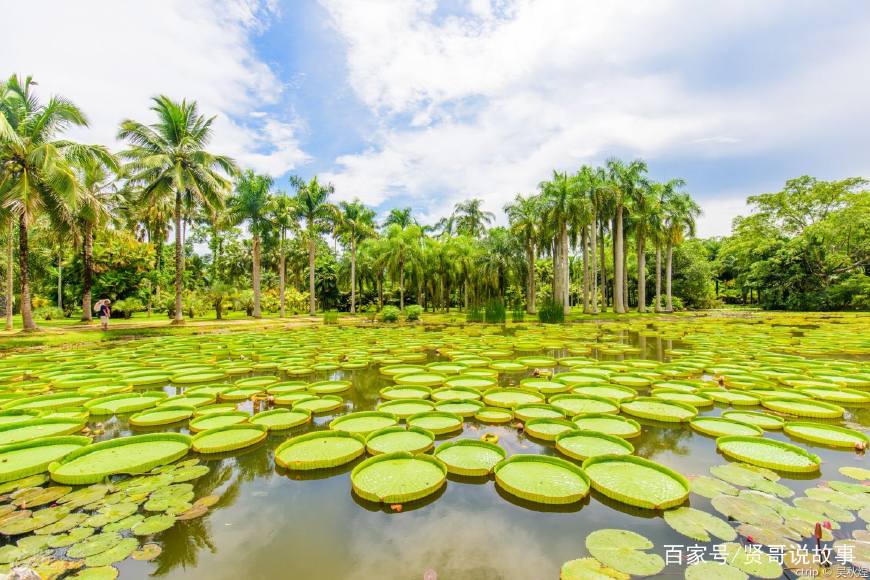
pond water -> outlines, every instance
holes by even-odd
[[[351,491],[350,472],[365,456],[338,469],[292,472],[276,466],[273,450],[290,436],[326,428],[337,415],[377,408],[380,390],[395,383],[374,365],[366,369],[316,372],[301,380],[348,379],[354,384],[338,411],[315,416],[311,424],[271,434],[257,446],[218,456],[198,456],[210,472],[192,482],[196,497],[215,495],[221,497],[205,516],[180,522],[150,539],[163,549],[153,561],[124,560],[116,564],[122,578],[157,576],[172,578],[431,578],[450,579],[557,579],[563,562],[589,556],[583,541],[590,532],[607,527],[631,530],[649,538],[663,558],[667,546],[701,545],[712,555],[712,545],[682,536],[666,524],[660,511],[633,508],[592,491],[583,501],[565,506],[548,506],[519,499],[500,489],[491,478],[464,478],[451,475],[442,490],[425,499],[401,505],[401,511],[361,499]],[[484,343],[502,346],[519,341],[522,349],[539,342],[534,350],[515,350],[510,358],[538,354],[556,358],[585,357],[603,363],[642,360],[657,361],[666,367],[674,361],[700,355],[720,366],[742,363],[761,353],[779,353],[788,357],[803,349],[802,360],[849,360],[853,376],[869,372],[868,318],[849,317],[812,323],[786,318],[773,325],[750,321],[680,319],[570,325],[556,329],[536,327],[509,329],[452,326],[398,331],[387,329],[346,330],[288,330],[279,336],[292,341],[296,332],[307,341],[317,332],[325,333],[332,348],[365,349],[367,335],[384,337],[395,331],[399,342],[385,345],[393,355],[425,352],[425,363],[449,359],[458,352],[472,352]],[[715,439],[692,430],[686,423],[664,423],[635,418],[642,426],[642,434],[630,440],[637,456],[653,460],[686,476],[709,475],[710,468],[730,461],[717,450]],[[791,439],[781,431],[765,431],[764,437],[797,444],[822,458],[821,471],[808,475],[781,473],[780,483],[796,491],[795,497],[824,480],[848,480],[837,471],[844,466],[870,467],[864,454]],[[491,425],[466,417],[461,433],[438,437],[435,443],[463,438],[478,439],[485,433],[495,434],[508,455],[525,453],[561,456],[552,443],[529,437],[513,424]],[[125,415],[102,419],[91,417],[88,424],[100,440],[151,432],[189,432],[185,423],[149,429],[131,427]],[[272,343],[275,335],[248,333],[181,340],[184,345],[241,341],[247,346]],[[870,407],[846,406],[845,417],[825,423],[865,430],[870,424]],[[708,499],[692,492],[686,505],[718,515]],[[500,386],[515,386],[533,370],[499,374]],[[834,538],[848,538],[852,531],[868,525],[859,518],[835,531]],[[236,376],[233,380],[260,375],[278,375],[282,381],[301,379],[278,370],[263,371]],[[716,416],[735,407],[718,403],[701,409],[698,416]],[[670,563],[657,577],[683,578],[685,566]],[[237,408],[251,412],[270,409],[268,401],[244,401]],[[245,360],[251,354],[243,348],[220,357],[220,361]],[[130,344],[108,350],[122,356],[143,347]],[[162,388],[171,396],[186,390],[168,383]],[[713,380],[709,368],[695,378]],[[557,374],[571,369],[561,364],[550,370]]]

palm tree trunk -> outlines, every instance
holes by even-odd
[[[559,255],[561,248],[561,246],[558,233],[554,238],[552,244],[553,279],[552,296],[553,303],[560,303],[562,278],[561,273],[561,261]]]
[[[668,241],[666,259],[666,312],[670,313],[673,312],[672,293],[672,267],[673,245],[671,241]]]
[[[623,277],[622,281],[623,301],[623,307],[625,312],[629,312],[629,304],[630,292],[628,280],[627,251],[628,245],[626,236],[623,239],[622,266],[622,273]]]
[[[464,305],[465,311],[468,311],[469,305],[469,294],[468,281],[467,276],[464,280]]]
[[[315,242],[312,235],[309,233],[308,247],[309,269],[309,314],[313,317],[316,313],[315,284]],[[309,232],[312,230],[309,227]]]
[[[356,241],[353,236],[351,239],[351,297],[350,311],[353,315],[356,311],[355,305],[356,303]]]
[[[9,228],[7,234],[7,250],[6,293],[6,330],[12,330],[14,325],[13,321],[14,297],[14,221],[9,219]]]
[[[569,301],[570,291],[570,271],[569,248],[567,224],[564,224],[562,229],[561,242],[560,259],[562,263],[562,267],[561,272],[563,277],[562,284],[562,302],[565,315],[570,313],[570,305]]]
[[[606,311],[607,307],[607,275],[605,249],[604,236],[604,223],[606,218],[601,220],[599,227],[599,240],[600,276],[601,306],[602,311]]]
[[[658,313],[661,312],[661,250],[660,243],[656,242],[656,266],[655,264],[656,273],[655,300],[654,311]]]
[[[583,286],[582,290],[583,310],[584,313],[589,313],[590,308],[589,301],[589,286],[590,280],[588,246],[588,225],[583,225],[581,232],[581,241],[583,260]]]
[[[624,271],[624,265],[623,261],[624,251],[623,222],[623,206],[618,204],[616,210],[614,229],[614,311],[617,313],[625,313],[624,297],[623,293]]]
[[[598,297],[597,274],[597,246],[596,215],[593,211],[590,227],[590,258],[591,280],[591,311],[594,315],[598,313]]]
[[[29,332],[37,330],[33,318],[30,291],[29,270],[28,226],[25,214],[23,212],[19,217],[19,274],[21,289],[21,303],[20,307],[23,323],[23,327],[24,331]]]
[[[638,231],[637,238],[637,255],[638,269],[637,273],[638,277],[637,284],[637,304],[638,312],[646,312],[646,275],[645,252],[645,238],[642,233]]]
[[[527,307],[526,309],[529,314],[534,314],[536,311],[536,279],[534,242],[527,245],[528,274],[527,275]]]
[[[284,318],[286,314],[285,292],[286,288],[286,258],[284,246],[285,244],[285,233],[283,227],[281,229],[281,234],[279,252],[279,307],[280,317]]]
[[[175,229],[175,303],[174,324],[183,324],[183,308],[182,301],[184,261],[183,252],[182,229],[181,210],[182,212],[182,198],[181,191],[177,189],[176,194],[174,215]]]
[[[253,296],[254,301],[253,308],[253,318],[262,318],[261,309],[261,282],[260,259],[260,240],[259,235],[254,235],[252,239],[253,270],[252,274]]]
[[[400,263],[399,271],[400,303],[400,311],[404,312],[404,293],[405,289],[404,284],[404,274],[405,276],[404,267],[404,263]]]
[[[378,309],[381,310],[383,309],[383,285],[382,281],[383,279],[382,272],[379,272],[377,278],[377,287],[379,307]]]
[[[58,273],[57,296],[57,307],[62,310],[63,308],[63,301],[62,296],[63,284],[62,261],[62,250],[58,254]]]
[[[82,285],[83,292],[82,299],[82,321],[88,322],[92,322],[92,302],[93,268],[93,225],[86,222],[83,234],[82,251],[82,262],[83,266]]]

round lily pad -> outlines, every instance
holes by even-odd
[[[838,426],[809,422],[793,421],[785,423],[783,430],[788,436],[807,441],[836,447],[853,448],[859,444],[866,446],[870,445],[870,438],[862,432]]]
[[[716,417],[696,417],[689,422],[691,428],[695,430],[710,436],[717,437],[727,435],[758,436],[764,435],[762,429],[756,426],[727,419]]]
[[[131,413],[149,408],[168,398],[167,393],[160,391],[149,391],[142,393],[130,393],[111,395],[91,400],[85,403],[84,407],[89,410],[91,415],[106,415]]]
[[[574,417],[573,421],[578,428],[584,430],[601,432],[606,434],[613,435],[627,439],[641,435],[641,427],[637,422],[632,419],[617,415],[592,413],[594,414],[585,414]]]
[[[448,376],[432,372],[416,372],[412,373],[399,374],[395,378],[395,382],[399,385],[406,385],[431,387],[443,384],[447,377]]]
[[[200,453],[220,453],[237,450],[254,445],[265,439],[267,435],[267,429],[264,425],[246,424],[236,424],[215,428],[200,432],[192,438],[192,449]]]
[[[804,417],[830,419],[842,417],[845,411],[842,407],[833,404],[812,400],[789,400],[778,398],[762,399],[762,405],[766,408],[779,412]]]
[[[416,455],[406,452],[396,452],[374,456],[364,461],[354,468],[351,474],[352,487],[355,493],[366,500],[391,504],[408,502],[424,498],[438,491],[446,483],[447,467],[437,458],[424,454]]]
[[[471,400],[447,400],[436,403],[435,410],[451,413],[464,417],[472,417],[485,406],[481,401]]]
[[[731,541],[737,538],[737,532],[728,522],[706,512],[689,507],[679,507],[664,512],[664,519],[669,526],[679,533],[695,540],[706,542],[711,541],[711,534],[722,541]]]
[[[162,514],[148,517],[136,524],[132,526],[131,530],[134,535],[143,536],[152,535],[163,531],[170,528],[175,524],[176,518],[170,515]]]
[[[547,441],[554,441],[559,434],[576,429],[575,423],[563,418],[539,418],[530,420],[525,423],[525,432],[535,438]]]
[[[588,413],[595,413],[614,414],[619,412],[621,406],[616,401],[596,396],[586,396],[574,394],[559,394],[549,398],[549,404],[561,409],[571,416]]]
[[[544,402],[544,397],[538,392],[531,389],[509,388],[494,388],[486,391],[483,396],[483,400],[486,405],[494,407],[509,408],[513,408],[521,404],[536,403],[540,403]]]
[[[412,453],[421,453],[427,451],[433,446],[435,435],[431,432],[423,428],[411,426],[407,429],[401,426],[393,426],[373,432],[366,437],[366,449],[372,455],[391,453],[399,451],[406,451]]]
[[[284,408],[280,408],[255,414],[250,420],[251,425],[252,424],[265,426],[269,431],[276,431],[290,429],[304,424],[310,421],[311,417],[311,412],[303,409],[297,409],[291,410]]]
[[[343,380],[330,380],[326,381],[321,381],[309,384],[307,390],[310,392],[318,395],[339,393],[347,391],[351,389],[352,385],[351,381]]]
[[[227,426],[240,424],[246,422],[250,417],[248,413],[243,411],[225,411],[227,412],[214,413],[197,417],[189,422],[189,429],[194,433]]]
[[[594,558],[582,558],[566,562],[561,566],[559,580],[629,580],[630,576],[622,573],[612,568],[606,566]]]
[[[85,422],[77,419],[49,418],[39,418],[0,426],[0,445],[4,446],[38,439],[47,437],[69,435],[82,430]]]
[[[443,387],[432,391],[431,398],[436,402],[448,400],[479,400],[482,396],[478,390],[467,387],[462,387],[454,386],[452,387]]]
[[[143,427],[146,426],[155,426],[175,423],[181,421],[188,419],[193,415],[195,409],[191,406],[180,406],[171,405],[164,407],[155,408],[140,412],[130,416],[129,421],[131,425]]]
[[[47,437],[0,447],[0,482],[8,482],[46,471],[51,463],[60,459],[73,451],[90,443],[90,438],[82,436],[61,436],[57,437]]]
[[[757,551],[747,552],[741,544],[733,542],[729,542],[722,545],[720,551],[724,556],[726,562],[730,565],[741,570],[746,573],[756,577],[767,579],[777,579],[781,577],[783,573],[782,567],[778,562],[776,558],[762,551]]]
[[[610,498],[632,506],[648,509],[665,509],[682,504],[688,498],[689,483],[683,476],[668,468],[652,461],[630,455],[616,456],[604,455],[584,460],[583,467],[590,479],[594,489]]]
[[[781,418],[767,413],[747,411],[726,411],[721,416],[726,419],[757,426],[765,430],[774,430],[781,429],[785,421]]]
[[[502,489],[515,496],[532,502],[557,505],[574,503],[584,498],[590,491],[589,478],[581,468],[565,460],[550,456],[517,454],[500,462],[494,468],[496,482]]]
[[[637,391],[628,387],[622,387],[617,385],[601,384],[596,384],[592,385],[588,385],[574,386],[572,392],[579,395],[601,397],[621,403],[633,399],[637,396]]]
[[[723,481],[718,479],[706,476],[698,476],[690,478],[690,489],[692,493],[711,499],[720,495],[738,495],[738,489]]]
[[[443,461],[449,473],[465,476],[484,476],[489,474],[499,462],[506,458],[504,449],[493,443],[470,439],[463,439],[458,441],[446,442],[440,445],[433,455]]]
[[[431,411],[417,414],[407,418],[407,424],[425,429],[437,435],[448,433],[462,429],[463,423],[463,417],[453,414],[441,411]]]
[[[514,416],[518,419],[525,422],[532,419],[543,418],[564,418],[566,413],[563,409],[547,404],[534,403],[530,404],[518,405],[514,410]]]
[[[476,420],[486,423],[507,423],[513,420],[513,413],[511,410],[497,407],[483,407],[476,412],[474,416]]]
[[[626,455],[634,452],[634,447],[624,439],[616,436],[606,434],[601,432],[574,429],[558,434],[555,438],[556,449],[570,458],[582,461],[588,458],[603,455]]]
[[[631,531],[614,529],[601,529],[588,534],[585,542],[588,552],[603,564],[626,574],[645,576],[651,576],[659,573],[665,568],[665,562],[658,554],[646,552],[654,547],[653,543],[643,536]]]
[[[407,386],[401,385],[399,386],[391,386],[383,388],[379,391],[380,397],[386,400],[403,399],[428,399],[431,395],[432,391],[429,387],[419,386]]]
[[[344,415],[332,420],[329,425],[330,429],[365,435],[384,428],[398,424],[398,418],[394,415],[390,413],[381,411],[370,411],[368,412],[357,412]]]
[[[98,483],[110,475],[143,473],[153,468],[176,460],[186,455],[191,445],[191,438],[186,435],[174,433],[160,433],[117,438],[86,446],[72,452],[60,460],[49,465],[49,471],[52,479],[60,483],[78,485]]]
[[[266,391],[264,389],[259,387],[250,386],[248,387],[238,387],[227,390],[222,390],[218,395],[221,401],[245,401],[251,399],[256,396],[261,395]]]
[[[195,384],[220,381],[226,376],[226,371],[212,371],[190,372],[181,373],[171,376],[170,381],[175,384],[184,385],[191,384]]]
[[[797,446],[782,442],[759,437],[725,436],[717,439],[717,448],[725,454],[733,458],[750,464],[781,471],[809,473],[817,471],[821,462],[819,457]]]
[[[406,419],[410,416],[434,410],[434,403],[428,400],[420,399],[393,399],[380,404],[377,408],[378,410],[390,413],[401,419]]]
[[[625,413],[645,419],[666,422],[685,422],[689,421],[696,416],[698,412],[696,408],[690,405],[674,401],[667,401],[651,397],[639,397],[635,399],[622,404],[619,408]]]
[[[704,560],[691,565],[686,568],[685,575],[685,580],[747,580],[748,576],[739,569],[724,563],[710,560]]]
[[[366,449],[365,438],[358,434],[341,431],[318,431],[291,438],[280,445],[275,451],[275,459],[277,464],[287,469],[300,470],[325,469],[341,466],[364,454]]]
[[[342,407],[344,403],[342,398],[337,395],[325,395],[321,397],[312,397],[308,396],[293,403],[293,410],[309,411],[313,414],[319,414],[328,413]]]

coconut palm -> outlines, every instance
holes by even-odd
[[[174,323],[183,324],[182,300],[184,263],[182,235],[182,215],[185,199],[212,212],[223,207],[225,194],[230,191],[232,184],[229,178],[238,172],[235,162],[228,157],[211,153],[206,150],[212,134],[214,117],[206,118],[200,114],[196,102],[176,102],[163,95],[154,98],[151,110],[157,115],[157,122],[150,125],[131,120],[123,120],[117,137],[128,142],[131,147],[120,155],[127,160],[127,179],[132,186],[139,188],[139,203],[146,205],[158,204],[169,198],[174,198],[175,260],[175,302]]]
[[[293,198],[289,197],[283,192],[279,192],[271,197],[268,210],[269,219],[278,236],[278,258],[279,280],[279,313],[281,317],[285,317],[286,311],[285,295],[286,291],[286,261],[287,255],[286,240],[288,232],[298,229],[298,223],[296,219],[296,209]]]
[[[553,301],[563,305],[565,313],[569,313],[569,244],[577,229],[573,227],[575,216],[586,211],[586,201],[580,194],[577,180],[567,174],[554,171],[552,179],[541,184],[543,216],[546,228],[552,233],[554,266]]]
[[[479,238],[486,230],[486,226],[494,221],[495,217],[493,213],[482,209],[483,200],[476,198],[455,203],[454,210],[451,219],[457,233],[475,238]]]
[[[335,191],[331,183],[325,186],[319,183],[316,176],[306,183],[299,183],[294,201],[297,218],[303,220],[308,250],[309,296],[309,314],[313,316],[316,312],[315,277],[316,239],[329,229],[334,217],[333,205],[329,203],[329,196]]]
[[[253,318],[261,318],[261,261],[262,239],[269,229],[270,190],[274,181],[269,176],[256,174],[251,170],[247,170],[240,174],[236,182],[235,194],[229,199],[227,206],[227,222],[233,225],[238,225],[246,221],[252,238],[252,260]]]
[[[339,210],[336,214],[336,232],[346,246],[350,248],[351,262],[350,278],[351,284],[351,294],[350,313],[356,313],[356,269],[357,245],[365,239],[375,234],[375,212],[361,203],[357,198],[351,202],[340,202]]]
[[[667,244],[666,265],[666,312],[673,312],[672,291],[673,247],[681,244],[686,234],[691,236],[695,235],[696,219],[702,213],[700,207],[688,193],[672,191],[666,198],[664,203],[666,246]]]
[[[385,232],[386,247],[385,245],[387,267],[398,283],[400,294],[400,310],[404,311],[405,283],[405,276],[408,269],[414,267],[419,259],[421,250],[420,243],[422,232],[419,226],[413,225],[403,228],[396,224],[391,224]]]
[[[627,163],[615,158],[610,158],[606,162],[609,184],[609,190],[615,207],[614,218],[614,230],[612,234],[614,238],[614,310],[618,313],[625,313],[625,278],[624,265],[625,253],[624,215],[626,204],[638,196],[638,191],[644,187],[647,168],[646,163],[641,160],[637,160]]]
[[[535,196],[524,197],[518,193],[512,202],[504,207],[508,217],[512,234],[518,238],[524,249],[527,262],[526,271],[527,275],[526,288],[526,311],[531,314],[536,312],[536,282],[535,262],[537,254],[537,245],[541,236],[541,215],[540,198]]]
[[[80,192],[80,185],[73,167],[75,163],[88,158],[110,159],[106,147],[83,145],[57,138],[69,127],[87,125],[87,119],[79,108],[63,97],[53,96],[44,105],[32,90],[35,85],[31,77],[23,78],[12,76],[0,85],[0,116],[3,120],[0,130],[0,206],[8,210],[18,223],[19,245],[19,277],[21,289],[21,312],[25,331],[37,330],[33,319],[30,292],[28,227],[40,216],[46,216],[56,231],[72,226],[74,212]]]

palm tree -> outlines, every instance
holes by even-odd
[[[244,222],[248,222],[252,240],[252,254],[253,318],[261,318],[261,256],[262,238],[268,231],[270,224],[268,213],[271,199],[270,192],[273,182],[270,176],[256,174],[251,170],[245,170],[238,178],[236,184],[236,192],[227,205],[227,221],[233,225],[238,225]]]
[[[419,226],[412,225],[403,229],[397,224],[392,224],[387,229],[385,238],[386,244],[386,256],[387,266],[398,282],[400,294],[400,310],[404,311],[405,283],[406,270],[416,264],[420,254],[420,240],[422,232]]]
[[[298,226],[296,219],[296,209],[294,203],[294,198],[289,197],[283,192],[279,192],[271,198],[269,206],[269,217],[274,228],[277,228],[278,238],[279,297],[279,313],[281,318],[285,317],[286,311],[285,299],[286,283],[286,239],[288,231],[296,230]]]
[[[646,266],[645,261],[646,239],[651,229],[651,222],[656,204],[656,192],[649,181],[641,181],[638,186],[632,189],[631,209],[634,219],[634,231],[637,255],[637,306],[638,312],[646,312]]]
[[[5,290],[6,330],[13,330],[14,293],[14,227],[15,223],[14,216],[5,208],[0,207],[0,222],[6,231],[6,265]]]
[[[336,217],[337,226],[336,231],[339,236],[350,249],[351,261],[350,279],[351,283],[351,296],[350,313],[356,313],[356,269],[357,247],[358,243],[375,234],[375,212],[361,203],[357,198],[351,202],[341,202]]]
[[[82,269],[82,321],[92,322],[91,293],[94,275],[93,252],[94,233],[96,229],[111,219],[113,208],[117,205],[119,194],[115,186],[115,179],[120,169],[117,160],[112,156],[107,159],[87,158],[78,164],[79,178],[81,185],[81,194],[75,218],[81,247]]]
[[[644,187],[644,175],[647,170],[646,164],[641,160],[637,160],[626,163],[618,159],[612,158],[606,161],[606,165],[610,184],[610,192],[615,206],[613,235],[614,239],[614,310],[618,313],[625,313],[625,282],[624,261],[625,257],[624,212],[626,202],[636,198],[638,190]]]
[[[476,198],[455,203],[451,220],[455,226],[456,233],[467,235],[473,238],[478,238],[486,231],[486,226],[494,221],[495,217],[493,213],[482,209],[483,200]]]
[[[401,228],[404,229],[413,225],[419,225],[417,221],[412,214],[412,208],[407,207],[405,208],[395,208],[391,209],[383,224],[383,228],[386,230],[390,225],[397,225]]]
[[[315,279],[316,239],[328,230],[334,215],[333,207],[328,201],[335,188],[330,184],[325,186],[319,183],[316,176],[307,183],[300,183],[298,187],[294,202],[297,217],[305,222],[305,231],[308,249],[309,290],[309,314],[313,316],[316,312]]]
[[[579,193],[577,181],[567,174],[554,171],[552,180],[541,183],[544,222],[553,235],[554,276],[553,289],[553,301],[562,305],[566,314],[570,311],[569,302],[569,241],[577,232],[571,225],[575,216],[585,211],[585,201]]]
[[[531,314],[536,313],[536,278],[535,265],[537,244],[541,236],[541,215],[540,198],[535,196],[524,197],[518,193],[512,203],[505,206],[512,232],[524,246],[527,264],[526,301],[526,311]]]
[[[688,193],[680,192],[671,192],[665,200],[664,209],[666,228],[666,242],[667,246],[666,265],[666,312],[673,312],[672,293],[672,275],[673,249],[675,245],[680,245],[687,233],[691,236],[695,235],[696,218],[701,215],[701,208]]]
[[[235,175],[238,171],[234,161],[228,157],[209,153],[205,148],[209,142],[215,117],[207,118],[199,114],[196,102],[176,102],[163,95],[154,98],[151,109],[157,116],[157,123],[147,125],[131,120],[122,121],[118,138],[129,142],[130,148],[121,154],[127,161],[128,183],[140,189],[140,203],[146,205],[159,204],[167,198],[174,198],[175,266],[175,302],[174,323],[183,324],[182,298],[184,263],[182,235],[182,214],[185,198],[213,212],[223,207],[225,194],[231,189],[231,181],[226,177]]]
[[[19,240],[19,276],[21,288],[21,310],[24,331],[33,331],[37,329],[33,319],[30,291],[28,229],[35,219],[42,215],[48,218],[55,230],[60,230],[63,225],[71,226],[80,188],[73,166],[76,162],[92,157],[108,160],[111,156],[104,147],[83,145],[56,138],[70,126],[87,126],[87,119],[78,107],[63,97],[53,96],[44,105],[32,91],[35,84],[30,76],[23,79],[13,75],[5,82],[0,84],[0,163],[0,206],[7,209],[18,220]]]

